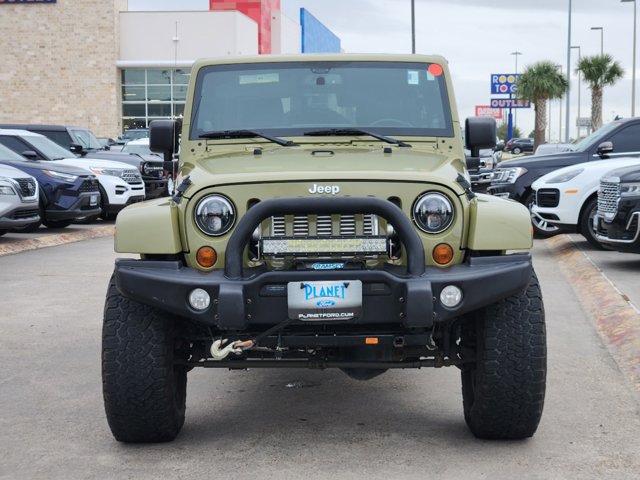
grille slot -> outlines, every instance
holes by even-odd
[[[142,178],[140,174],[137,170],[133,169],[129,169],[131,170],[124,170],[121,176],[122,179],[129,184],[135,185],[138,184],[142,184],[143,182]]]
[[[615,182],[609,182],[601,181],[598,193],[598,213],[602,215],[607,213],[611,214],[615,214],[617,210],[618,200],[620,196],[620,192],[619,183]]]
[[[543,207],[552,208],[557,207],[559,203],[559,190],[555,189],[539,189],[536,194],[536,203],[539,207]]]
[[[24,210],[16,212],[13,215],[13,219],[26,219],[34,217],[36,217],[40,214],[38,209],[30,209],[28,210]]]
[[[360,235],[369,236],[373,236],[378,235],[378,218],[372,214],[360,215],[348,214],[343,215],[337,214],[332,215],[298,215],[294,216],[288,215],[272,216],[270,222],[270,236],[275,237],[283,237],[290,236],[295,237],[322,236],[342,236],[347,237]],[[292,224],[292,231],[287,233],[287,223]]]
[[[37,186],[35,180],[27,178],[20,178],[14,179],[19,185],[20,189],[20,193],[22,197],[34,197],[37,191]]]
[[[84,180],[79,189],[80,192],[98,192],[99,190],[99,185],[97,179],[93,179],[89,180]]]

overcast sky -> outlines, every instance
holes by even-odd
[[[518,73],[528,65],[545,59],[562,65],[563,74],[567,72],[568,12],[569,0],[415,0],[416,28],[416,53],[443,55],[449,62],[461,119],[474,114],[474,106],[488,104],[490,100],[490,75],[497,73],[515,73],[515,57],[511,52],[518,51]],[[293,19],[299,19],[299,9],[303,6],[341,38],[343,51],[352,52],[411,53],[411,0],[280,0],[283,14]],[[582,56],[600,54],[601,32],[590,27],[603,27],[604,51],[620,62],[625,71],[625,78],[604,91],[603,118],[606,123],[616,116],[629,117],[631,113],[631,86],[633,55],[633,3],[623,3],[619,0],[572,0],[572,45],[581,47]],[[574,48],[571,58],[571,137],[576,135],[575,120],[578,113],[578,80],[574,72],[579,52]],[[209,4],[203,0],[129,0],[129,9],[136,4],[162,10],[172,3],[175,8],[186,8],[190,5]],[[551,103],[551,140],[557,141],[560,136],[559,125],[565,126],[564,116],[560,122],[560,113],[566,116],[566,102],[556,100]],[[532,131],[534,122],[533,109],[518,109],[517,124],[526,136]],[[590,117],[590,92],[584,83],[580,90],[580,117]]]

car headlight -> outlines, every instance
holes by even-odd
[[[111,169],[96,167],[90,167],[90,169],[93,173],[97,174],[108,175],[118,177],[122,177],[124,170],[118,169]]]
[[[0,195],[16,195],[15,189],[11,187],[13,186],[7,185],[0,185]],[[0,182],[13,183],[11,180],[5,177],[0,177]]]
[[[579,168],[581,169],[572,170],[568,172],[563,173],[552,178],[546,181],[545,183],[564,183],[571,180],[583,172],[585,168]]]
[[[510,168],[501,168],[495,171],[493,175],[493,181],[496,183],[515,183],[518,178],[526,173],[527,169],[523,167],[512,167]]]
[[[620,193],[622,197],[629,196],[640,196],[640,183],[636,182],[631,183],[620,183]]]
[[[200,200],[197,205],[195,211],[195,220],[198,227],[203,233],[213,236],[219,236],[224,234],[230,230],[234,224],[236,215],[232,203],[227,199],[220,195],[210,195]]]
[[[51,170],[42,170],[43,173],[49,176],[66,182],[71,182],[69,183],[75,182],[78,178],[78,176],[70,174],[55,171]]]
[[[427,233],[434,234],[439,233],[445,230],[452,224],[454,217],[454,212],[452,202],[444,195],[437,192],[427,192],[418,198],[414,204],[413,209],[413,219],[417,226],[423,231]]]

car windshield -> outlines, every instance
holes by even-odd
[[[76,140],[84,149],[102,149],[103,147],[99,140],[95,136],[91,131],[82,129],[70,129]]]
[[[574,146],[573,150],[575,151],[582,152],[587,150],[595,144],[599,144],[602,139],[610,134],[614,130],[620,126],[622,122],[612,122],[597,130],[583,139]]]
[[[121,151],[124,153],[128,153],[146,155],[152,155],[161,156],[151,151],[148,144],[133,144],[130,142],[123,147]]]
[[[440,65],[419,63],[369,62],[335,62],[260,63],[251,65],[226,65],[205,67],[199,73],[195,88],[194,108],[192,115],[190,138],[195,139],[206,133],[242,130],[254,130],[274,136],[296,136],[321,129],[358,129],[390,136],[454,136],[445,78]]]
[[[46,137],[38,135],[30,135],[24,139],[31,144],[37,149],[41,151],[48,159],[53,160],[68,158],[76,158],[76,155]]]
[[[0,161],[4,160],[15,161],[26,161],[26,159],[4,145],[0,143]]]

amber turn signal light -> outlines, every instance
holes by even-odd
[[[436,245],[432,252],[432,256],[434,261],[439,265],[443,265],[447,264],[451,262],[453,258],[453,249],[450,245],[443,243]]]
[[[198,264],[202,267],[207,268],[213,267],[217,261],[217,252],[212,247],[204,246],[199,248],[196,255],[196,260]]]

